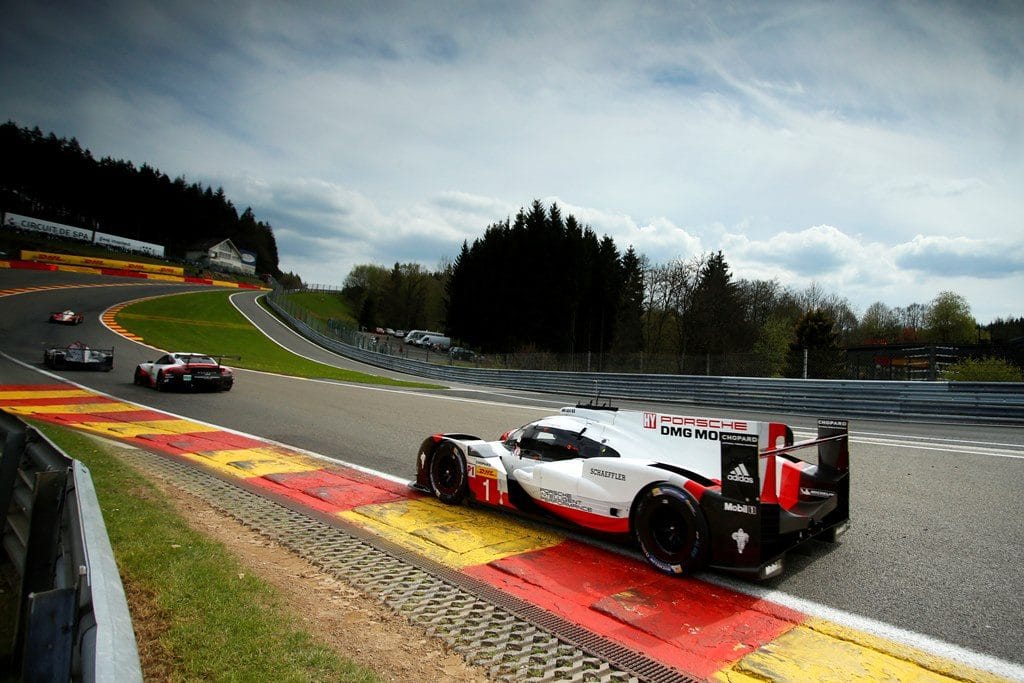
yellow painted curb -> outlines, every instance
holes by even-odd
[[[247,478],[278,474],[310,471],[322,469],[322,464],[298,454],[278,450],[272,447],[264,448],[259,448],[224,450],[190,454],[184,456],[235,477]]]
[[[137,406],[121,403],[84,403],[80,404],[49,405],[39,406],[8,406],[3,409],[13,413],[29,415],[34,414],[57,414],[61,413],[74,414],[100,414],[137,411],[141,409]]]
[[[156,420],[132,422],[87,422],[77,423],[77,427],[103,434],[124,438],[133,438],[143,435],[159,435],[199,433],[220,431],[219,429],[182,419],[168,419],[166,420]]]
[[[448,566],[459,568],[491,562],[512,555],[548,548],[562,542],[564,538],[556,533],[519,524],[512,525],[504,515],[486,510],[447,505],[431,499],[417,499],[362,506],[339,514],[346,519],[372,531],[389,540]]]
[[[765,681],[802,683],[806,681],[845,683],[873,683],[896,681],[951,683],[968,681],[982,683],[1004,682],[1008,680],[910,647],[823,620],[812,618],[746,656],[731,666],[716,673],[713,679],[725,683],[761,683]]]
[[[52,398],[69,398],[94,396],[95,394],[88,391],[77,389],[56,389],[54,390],[0,390],[0,399],[7,400],[43,399]]]

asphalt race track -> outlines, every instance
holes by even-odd
[[[795,600],[825,616],[867,620],[1017,665],[1024,666],[1024,612],[1020,605],[1024,557],[1024,431],[1018,427],[972,426],[856,420],[851,423],[851,530],[837,547],[816,543],[791,555],[784,576],[757,586],[718,576],[708,577],[745,591],[765,591],[772,600]],[[99,316],[111,305],[144,297],[209,288],[75,273],[0,270],[0,384],[42,384],[52,380],[41,374],[43,349],[80,340],[95,347],[116,347],[113,372],[62,372],[58,374],[91,389],[159,410],[263,437],[405,479],[414,477],[414,452],[424,436],[439,431],[462,431],[493,439],[508,429],[586,397],[570,397],[467,386],[441,390],[406,390],[297,379],[237,369],[232,392],[193,394],[161,393],[131,384],[136,363],[153,359],[159,352],[118,336],[100,323]],[[379,374],[389,373],[336,356],[302,339],[267,315],[255,302],[260,292],[242,291],[231,297],[240,310],[280,343],[300,354],[337,365]],[[732,413],[728,416],[780,420],[791,424],[799,436],[810,435],[814,417]],[[49,312],[67,307],[86,314],[81,326],[49,325]],[[674,413],[719,414],[715,409],[649,404],[643,407]],[[229,354],[212,337],[210,349],[172,349]],[[72,286],[4,295],[13,288]]]

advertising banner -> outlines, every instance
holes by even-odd
[[[182,267],[108,259],[34,251],[22,250],[21,255],[23,260],[46,263],[62,264],[76,266],[88,266],[93,268],[110,269],[167,275],[182,277],[184,273]]]
[[[158,257],[164,257],[164,247],[160,245],[108,234],[96,231],[94,239],[95,244],[139,253],[143,253]]]
[[[56,237],[87,242],[92,242],[94,231],[90,230],[42,220],[11,213],[5,213],[4,218],[4,228],[17,229],[50,234]]]

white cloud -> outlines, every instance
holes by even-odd
[[[430,267],[535,199],[558,202],[564,213],[659,262],[721,249],[739,277],[774,277],[799,287],[815,281],[863,306],[879,299],[895,306],[929,299],[951,285],[974,294],[987,315],[1019,315],[1024,173],[1024,70],[1024,17],[1015,5],[754,3],[656,6],[571,1],[527,5],[463,4],[180,4],[116,1],[99,7],[12,4],[0,26],[0,55],[6,75],[0,106],[17,123],[78,140],[96,155],[126,159],[225,190],[238,209],[249,206],[275,229],[282,267],[315,282],[338,283],[354,264],[416,261]]]
[[[902,268],[938,277],[949,277],[962,276],[991,280],[1014,276],[1024,277],[1024,242],[1004,239],[975,239],[967,237],[950,237],[917,235],[911,242],[899,245],[894,249],[896,264]]]

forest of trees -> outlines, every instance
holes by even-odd
[[[812,285],[798,292],[771,280],[735,279],[722,251],[654,265],[630,246],[622,253],[610,237],[600,237],[555,205],[546,208],[536,201],[511,219],[488,226],[481,237],[463,245],[456,259],[431,274],[415,264],[396,264],[391,269],[370,265],[357,266],[348,277],[344,291],[364,327],[430,328],[445,331],[458,342],[486,353],[544,353],[601,356],[604,369],[801,377],[806,361],[810,377],[841,377],[847,375],[846,349],[866,345],[941,344],[991,347],[1024,336],[1024,317],[997,321],[983,327],[976,322],[965,299],[954,292],[941,292],[931,302],[893,309],[878,301],[858,317],[847,300]]]
[[[237,247],[257,254],[256,272],[297,280],[293,274],[282,274],[279,268],[277,246],[271,226],[257,219],[250,207],[239,214],[221,188],[203,187],[180,176],[172,180],[165,174],[145,163],[137,169],[132,163],[104,157],[98,160],[74,138],[66,139],[8,122],[0,127],[0,210],[162,245],[170,259],[182,259],[188,247],[211,238],[230,238]]]
[[[354,312],[361,328],[368,329],[386,326],[402,330],[422,329],[441,330],[444,318],[442,272],[429,272],[417,263],[395,264],[391,269],[371,264],[355,266],[346,278],[342,293]]]
[[[579,225],[573,216],[563,218],[556,204],[547,210],[536,200],[528,212],[520,211],[512,222],[493,224],[471,246],[466,243],[452,265],[446,283],[446,324],[450,334],[487,350],[532,347],[552,352],[607,351],[614,341],[618,314],[639,318],[642,301],[624,296],[624,282],[640,279],[638,259],[621,257],[611,238],[598,239],[590,228]],[[635,272],[625,272],[631,264]]]

